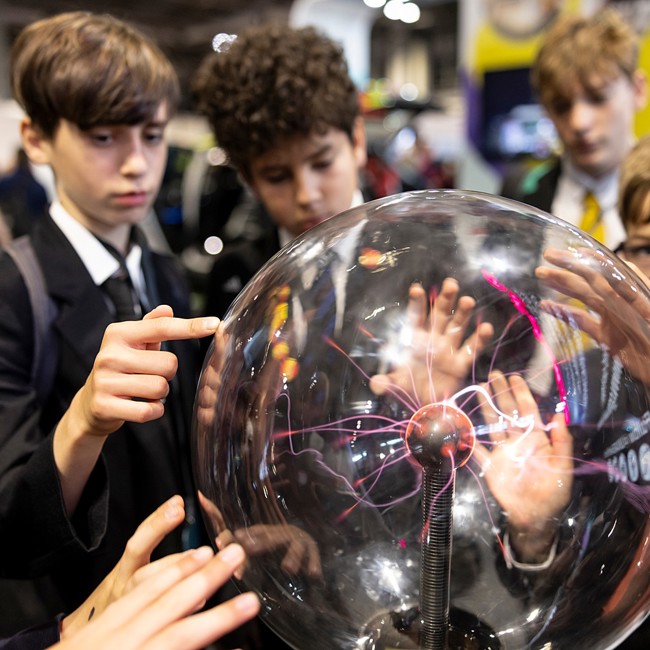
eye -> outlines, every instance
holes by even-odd
[[[93,143],[99,146],[104,146],[108,145],[112,143],[114,139],[112,131],[102,130],[93,130],[88,133],[88,137],[90,138]]]
[[[602,105],[608,101],[608,97],[606,93],[602,92],[591,92],[589,95],[589,100],[592,104],[597,105]]]
[[[551,103],[550,108],[553,113],[559,115],[566,114],[570,110],[571,106],[571,102],[564,100],[556,100]]]
[[[164,129],[149,129],[145,131],[144,136],[145,141],[149,144],[155,145],[163,142],[164,138]]]
[[[276,172],[272,173],[269,173],[264,176],[265,181],[270,184],[280,184],[287,181],[289,178],[289,174],[282,172]]]
[[[314,161],[313,166],[316,169],[326,169],[330,167],[333,163],[333,160],[329,158],[325,159],[322,159]]]

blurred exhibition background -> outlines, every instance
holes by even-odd
[[[155,38],[177,67],[185,93],[182,108],[169,129],[171,149],[167,175],[156,212],[173,251],[188,256],[209,237],[233,237],[231,215],[242,198],[242,187],[236,175],[227,167],[203,120],[194,113],[187,89],[191,75],[219,32],[232,34],[251,24],[272,21],[315,25],[343,44],[353,78],[358,84],[367,121],[370,159],[366,182],[373,186],[376,197],[416,188],[447,187],[497,192],[503,172],[512,164],[536,165],[558,147],[553,128],[535,100],[528,78],[529,68],[546,27],[562,11],[592,12],[605,4],[614,5],[626,15],[642,36],[641,66],[650,71],[650,2],[643,0],[223,0],[101,0],[0,0],[0,175],[15,166],[20,112],[10,97],[7,49],[20,29],[37,18],[72,9],[104,11],[130,21]],[[650,132],[650,106],[637,116],[637,135]],[[40,169],[35,172],[49,192],[52,182]]]

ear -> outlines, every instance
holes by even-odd
[[[32,121],[28,117],[24,117],[21,122],[20,127],[20,131],[23,147],[31,162],[35,164],[49,164],[50,160],[50,140],[42,133],[41,129],[34,125]]]
[[[365,124],[362,116],[358,116],[355,120],[352,135],[352,141],[355,159],[359,169],[365,166],[367,161],[367,146],[366,139]]]
[[[638,111],[642,110],[646,106],[647,100],[647,77],[645,71],[637,68],[633,76],[633,84],[636,109]]]

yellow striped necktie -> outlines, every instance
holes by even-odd
[[[602,212],[597,200],[592,192],[587,192],[583,202],[583,213],[581,221],[579,225],[580,229],[586,232],[600,242],[604,244],[605,234],[605,230],[602,218]]]
[[[595,346],[592,338],[577,328],[571,328],[567,324],[557,322],[558,337],[554,351],[559,358],[567,358],[585,352]],[[583,213],[579,228],[603,244],[605,234],[601,208],[592,192],[586,192],[583,202]],[[571,297],[566,304],[585,310],[585,305],[579,300]]]

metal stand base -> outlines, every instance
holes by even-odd
[[[398,612],[385,612],[378,615],[365,625],[363,634],[364,642],[359,646],[359,650],[501,650],[501,645],[493,630],[480,621],[473,615],[459,609],[451,608],[446,648],[423,648],[419,644],[422,623],[419,608],[415,607],[410,609]]]

